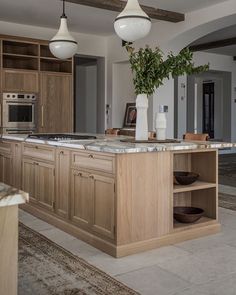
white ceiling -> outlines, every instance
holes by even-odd
[[[235,38],[236,36],[236,25],[228,27],[217,31],[207,35],[197,40],[190,45],[195,45],[202,44],[215,41],[231,38]],[[233,45],[229,46],[211,49],[205,51],[208,52],[232,56],[236,56],[236,45]]]
[[[57,0],[0,0],[0,20],[24,24],[43,26],[53,28],[58,28],[59,18],[61,14],[61,1]],[[110,35],[114,33],[113,26],[113,21],[117,14],[117,12],[108,11],[74,4],[70,3],[66,3],[66,11],[69,21],[69,27],[71,31],[85,33],[104,35]],[[185,13],[212,5],[217,3],[227,1],[225,0],[140,0],[140,3],[143,4],[158,8],[181,12]]]

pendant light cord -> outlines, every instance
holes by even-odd
[[[66,14],[65,13],[65,0],[61,0],[63,1],[63,13],[61,17],[62,18],[67,18]]]

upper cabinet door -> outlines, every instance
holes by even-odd
[[[58,132],[73,132],[73,108],[72,85],[72,79],[71,75],[52,73],[47,73],[43,72],[45,73],[41,73],[41,108],[39,112],[40,124],[39,124],[41,132],[53,133]]]
[[[3,70],[2,73],[2,85],[3,91],[20,92],[27,92],[38,93],[39,89],[38,84],[38,72],[31,71],[13,70]]]

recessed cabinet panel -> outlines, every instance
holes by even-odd
[[[115,204],[114,179],[108,177],[104,177],[99,175],[94,175],[94,207],[93,226],[93,230],[101,234],[109,237],[114,239],[114,206]]]
[[[14,143],[12,144],[13,148],[13,186],[16,188],[21,189],[21,182],[22,170],[22,153],[21,144],[19,143]]]
[[[6,70],[2,70],[2,86],[4,91],[19,92],[30,92],[37,93],[38,91],[38,72],[34,72],[32,71],[30,72],[24,71]]]
[[[41,132],[53,133],[58,132],[56,133],[73,132],[73,111],[72,104],[73,106],[72,91],[72,79],[71,75],[67,75],[47,73],[41,73],[41,106],[39,112],[39,116],[40,122],[39,127]]]
[[[22,188],[25,192],[29,193],[30,201],[36,201],[35,192],[35,164],[33,160],[27,159],[23,159],[22,168],[22,174],[23,172],[22,179]]]
[[[55,170],[54,165],[46,164],[48,163],[37,162],[35,166],[36,168],[35,175],[36,173],[36,179],[35,194],[38,201],[40,205],[45,207],[46,209],[53,210],[54,208],[54,200],[55,180]]]
[[[71,201],[71,217],[73,221],[74,222],[83,227],[87,228],[91,226],[93,209],[92,207],[93,201],[92,203],[93,182],[88,173],[72,170],[72,174],[71,178],[72,180],[71,195],[72,200]]]
[[[69,195],[70,173],[70,151],[68,150],[63,150],[63,149],[57,151],[57,155],[56,156],[57,160],[56,179],[56,190],[55,203],[55,207],[56,213],[62,217],[67,218],[68,218],[69,214]]]

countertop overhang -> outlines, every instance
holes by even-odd
[[[236,143],[217,142],[209,141],[190,141],[180,140],[180,143],[135,143],[121,142],[121,139],[128,138],[124,136],[103,135],[95,134],[98,139],[84,140],[56,141],[52,141],[33,139],[28,139],[26,135],[19,134],[21,135],[2,135],[1,138],[7,140],[12,140],[25,142],[39,144],[46,144],[52,146],[70,148],[99,152],[118,154],[131,153],[159,152],[168,151],[194,150],[195,149],[223,149],[236,147]],[[74,133],[77,134],[82,135],[82,133]]]
[[[3,183],[0,183],[0,209],[1,207],[5,207],[23,204],[29,201],[29,194],[22,191],[14,188],[10,186]]]

